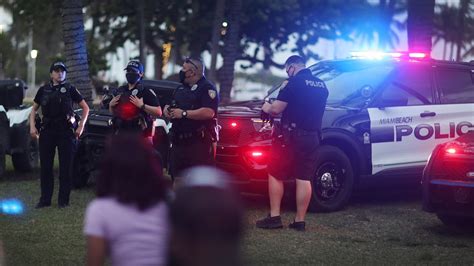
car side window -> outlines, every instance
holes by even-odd
[[[441,103],[474,103],[474,86],[473,73],[468,69],[456,69],[440,68],[437,72],[436,80],[440,91],[440,97]]]
[[[388,102],[394,102],[389,106],[406,106],[427,105],[432,103],[433,96],[431,83],[430,72],[427,68],[416,66],[411,66],[409,67],[401,68],[383,91],[382,96],[383,101]]]

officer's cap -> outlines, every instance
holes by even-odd
[[[144,68],[142,64],[138,61],[136,60],[133,60],[129,61],[125,69],[123,70],[127,70],[131,69],[140,72],[138,73],[142,73],[144,72]]]
[[[56,69],[62,68],[66,73],[67,71],[66,65],[62,62],[60,61],[57,61],[53,63],[50,67],[50,74],[51,72],[52,74],[53,70],[58,70]]]

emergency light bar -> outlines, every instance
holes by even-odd
[[[351,57],[353,58],[364,59],[385,59],[389,58],[398,59],[423,59],[427,58],[427,54],[426,53],[418,52],[389,52],[367,51],[359,51],[357,52],[351,52]]]

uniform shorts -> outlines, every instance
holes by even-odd
[[[301,180],[311,180],[315,173],[316,169],[317,152],[319,145],[319,140],[317,136],[313,135],[306,135],[304,136],[297,136],[291,137],[287,143],[283,143],[283,141],[277,138],[273,138],[272,146],[270,152],[270,159],[268,167],[268,173],[279,180],[286,180],[294,178]]]

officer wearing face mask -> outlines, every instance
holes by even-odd
[[[56,148],[58,149],[59,163],[59,181],[58,208],[68,207],[72,180],[71,172],[72,168],[73,156],[77,140],[81,136],[88,116],[89,110],[88,106],[77,89],[65,81],[67,69],[63,62],[54,62],[50,68],[50,75],[51,79],[50,83],[39,88],[34,100],[32,110],[29,117],[31,138],[39,138],[40,162],[41,172],[40,176],[41,190],[41,197],[35,208],[42,208],[51,206],[51,200],[53,193],[54,182],[53,165]],[[77,103],[82,110],[82,118],[78,117],[73,110],[73,103]],[[41,123],[35,126],[35,121],[36,113],[41,107],[42,115]]]
[[[125,70],[128,85],[121,86],[116,90],[112,99],[109,104],[109,110],[113,115],[113,125],[115,134],[126,131],[127,132],[134,132],[141,133],[144,137],[148,138],[151,143],[154,133],[154,129],[153,124],[154,118],[162,115],[162,111],[157,97],[153,90],[144,88],[140,81],[143,77],[144,73],[144,67],[139,61],[133,60],[127,63]]]
[[[289,224],[289,228],[299,231],[305,231],[305,217],[312,193],[311,179],[316,170],[317,152],[321,137],[321,125],[328,95],[328,91],[324,82],[313,76],[310,70],[305,67],[305,61],[299,56],[295,55],[289,57],[284,65],[289,78],[280,86],[280,90],[276,100],[272,103],[266,102],[261,108],[264,113],[271,116],[282,114],[280,125],[274,125],[272,145],[268,168],[269,184],[270,212],[268,216],[256,222],[256,227],[264,229],[276,229],[284,227],[280,216],[280,206],[284,190],[283,181],[289,178],[296,178],[296,216],[293,222]]]
[[[179,74],[180,80],[183,85],[176,89],[172,106],[165,106],[164,115],[171,120],[172,126],[170,134],[171,138],[172,146],[170,153],[170,173],[173,178],[177,177],[184,170],[193,166],[200,165],[214,165],[214,148],[217,141],[217,110],[219,98],[217,91],[214,85],[206,79],[204,72],[205,68],[202,62],[197,59],[187,58],[184,62],[181,70]]]

